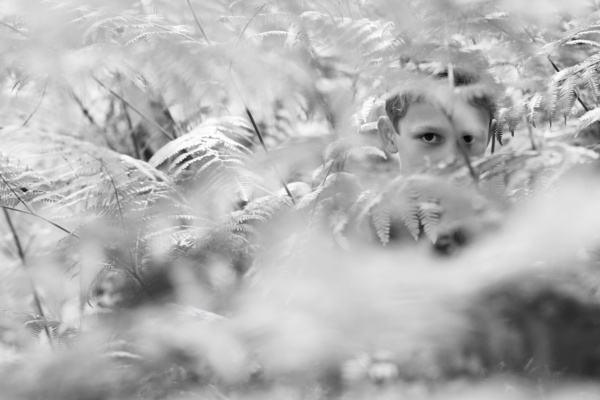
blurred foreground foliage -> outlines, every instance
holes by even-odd
[[[0,277],[0,388],[5,399],[371,398],[550,399],[595,398],[600,374],[600,173],[598,164],[600,75],[600,4],[596,1],[562,1],[397,0],[141,0],[6,0],[0,3],[0,199],[3,212]],[[378,146],[376,124],[385,96],[414,81],[419,71],[451,66],[477,74],[495,92],[499,105],[498,123],[488,156],[468,162],[436,165],[416,176],[399,176],[397,161]]]

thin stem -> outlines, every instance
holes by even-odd
[[[33,214],[33,212],[26,202],[21,198],[4,177],[0,172],[0,178],[13,194],[21,204],[25,205],[24,206],[27,210],[28,211]]]
[[[245,107],[245,110],[250,120],[254,130],[264,150],[267,154],[269,153],[268,149],[264,141],[261,133],[255,121],[253,116],[248,107]],[[288,186],[276,167],[273,164],[273,168],[278,176],[279,179],[287,194],[291,200],[294,205],[296,204],[295,200]]]
[[[455,124],[453,116],[453,110],[448,110],[442,104],[438,108],[441,110],[450,123],[452,130],[452,135],[456,142],[458,146],[459,151],[463,158],[468,169],[470,175],[476,186],[479,186],[479,181],[478,176],[471,163],[468,152],[464,144],[459,137],[458,131]],[[450,90],[453,91],[454,89],[454,72],[453,65],[450,61],[448,64],[448,69]],[[449,55],[448,43],[446,43],[448,54]],[[455,96],[455,94],[453,93],[450,95]]]
[[[123,212],[116,185],[114,179],[112,175],[102,160],[100,160],[103,168],[106,172],[112,185],[116,200],[119,213],[120,220],[121,226],[125,233],[125,225],[124,221]],[[130,257],[132,265],[133,270],[137,275],[137,266],[134,262],[133,257],[130,250]]]
[[[257,9],[257,10],[247,22],[241,32],[236,42],[236,47],[241,40],[242,39],[245,32],[251,23],[254,19],[264,7],[268,5],[268,2],[267,2]]]
[[[22,35],[26,37],[30,37],[28,34],[22,31],[17,28],[14,27],[1,21],[0,20],[0,25],[4,26],[12,30],[17,33]]]
[[[116,184],[112,175],[106,166],[103,160],[99,160],[102,166],[106,172],[111,182],[114,191],[119,213],[121,225],[123,232],[127,231],[126,230],[124,221],[123,212],[117,189]],[[133,255],[130,248],[129,249],[130,261],[132,266],[131,270],[127,269],[129,273],[137,282],[148,294],[152,298],[152,294],[137,271],[137,265],[135,264]]]
[[[211,42],[202,26],[196,13],[192,5],[190,0],[187,0],[187,3],[191,11],[197,26],[206,42],[211,45]]]
[[[258,8],[254,14],[250,18],[245,25],[240,34],[235,44],[234,49],[236,49],[242,39],[245,32],[251,23],[254,19],[264,7],[268,5],[269,3],[267,2]],[[230,61],[228,69],[231,74],[231,70],[233,62],[233,56]],[[235,50],[234,53],[235,55]]]
[[[89,111],[84,105],[80,98],[77,96],[73,90],[70,90],[71,97],[73,98],[81,110],[86,119],[93,125],[98,126],[98,125],[91,115]]]
[[[457,138],[458,147],[461,154],[469,171],[469,174],[477,186],[479,182],[478,176],[471,163],[467,150],[462,142]]]
[[[129,102],[120,95],[113,90],[108,87],[103,83],[95,77],[93,77],[94,81],[95,81],[101,86],[108,91],[114,96],[120,100],[128,107],[146,121],[156,128],[168,138],[173,141],[175,138],[161,126],[155,121],[146,116],[139,110]]]
[[[527,120],[526,122],[528,129],[529,137],[531,144],[532,150],[536,151],[538,150],[537,146],[535,142],[533,130],[531,126],[531,124],[527,123]]]
[[[41,96],[34,109],[22,124],[22,127],[25,127],[32,117],[36,114],[44,99],[46,94],[47,84],[47,82],[44,86]]]
[[[64,227],[34,212],[21,210],[13,207],[2,205],[1,207],[4,209],[25,214],[30,215],[50,224],[55,227],[68,234],[71,235],[76,238],[80,238],[78,235]]]
[[[44,320],[44,329],[48,339],[50,347],[54,349],[52,338],[52,334],[47,324],[47,319],[44,312],[40,298],[32,278],[27,271],[26,257],[18,235],[7,210],[3,206],[3,212],[13,238],[21,264],[22,265],[33,296],[35,305],[38,313]]]
[[[268,155],[269,151],[263,139],[263,137],[258,127],[246,101],[235,79],[235,77],[232,71],[233,61],[233,56],[229,64],[228,72],[231,77],[231,81],[235,90],[242,101],[247,115],[259,140],[262,147]],[[271,165],[277,175],[279,180],[287,194],[291,200],[293,205],[297,204],[290,190],[285,181],[274,164]],[[258,9],[244,27],[236,45],[238,44],[240,39],[252,20],[268,3],[265,3]]]
[[[127,124],[128,134],[131,138],[134,149],[136,156],[136,158],[142,160],[142,155],[143,153],[137,135],[137,133],[134,128],[130,117],[128,113],[124,111],[124,119]],[[126,106],[124,102],[123,105]],[[148,161],[144,159],[143,161]]]

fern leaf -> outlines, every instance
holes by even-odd
[[[387,157],[385,153],[380,149],[373,146],[363,146],[359,147],[355,147],[348,150],[343,154],[350,157],[363,156],[376,156],[381,158],[385,160]]]
[[[378,131],[378,127],[376,122],[370,122],[372,123],[367,123],[360,125],[359,129],[359,133],[362,134],[369,135],[373,135],[377,133]]]
[[[597,104],[600,96],[600,75],[599,77],[598,72],[595,68],[591,68],[583,72],[582,78],[581,78],[586,89],[593,101]]]
[[[596,41],[581,39],[574,39],[576,40],[571,40],[565,43],[567,45],[587,45],[595,47],[600,47],[600,43],[596,42]]]
[[[348,224],[350,220],[349,216],[345,212],[344,210],[338,210],[329,218],[329,223],[331,227],[334,241],[344,250],[350,250],[350,243],[347,238],[344,234],[344,230]]]
[[[596,108],[594,109],[589,111],[584,114],[580,117],[578,121],[579,123],[577,128],[579,132],[589,127],[593,124],[599,121],[600,121],[600,108]]]
[[[563,82],[559,92],[558,103],[558,109],[565,118],[569,113],[575,101],[576,92],[575,91],[575,81],[572,77],[567,77]]]
[[[299,209],[303,209],[313,205],[317,200],[325,188],[324,184],[305,196],[298,202],[297,207]]]
[[[275,37],[276,38],[285,38],[291,35],[294,35],[290,32],[286,31],[268,31],[264,32],[258,33],[248,37],[247,39],[254,39],[261,40]]]
[[[429,201],[419,204],[418,215],[424,231],[426,235],[432,242],[432,243],[436,243],[438,234],[438,227],[439,221],[442,211],[440,205],[435,201]]]
[[[357,121],[359,125],[363,125],[369,122],[368,120],[371,113],[378,103],[378,96],[369,96],[363,103],[360,110],[357,114]]]
[[[371,210],[371,216],[374,228],[381,242],[385,246],[389,241],[389,237],[391,225],[391,217],[389,207],[383,202],[378,203]]]
[[[412,188],[412,185],[408,184],[403,186],[394,202],[394,206],[409,232],[412,237],[416,240],[418,240],[421,230],[419,215],[419,206],[418,202],[419,196]]]
[[[527,121],[531,124],[535,126],[536,109],[539,108],[542,99],[542,95],[538,93],[535,93],[528,102],[528,106]]]

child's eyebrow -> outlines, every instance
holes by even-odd
[[[425,124],[423,125],[418,125],[411,130],[414,132],[434,131],[438,132],[443,130],[443,127],[435,125],[429,124]]]

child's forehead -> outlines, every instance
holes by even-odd
[[[406,90],[401,96],[405,99],[406,107],[410,108],[411,104],[429,104],[437,108],[446,114],[452,114],[452,110],[458,106],[464,109],[469,108],[484,110],[488,115],[488,119],[493,118],[494,112],[494,106],[491,96],[484,86],[478,85],[455,87],[450,87],[439,82],[434,85],[427,85],[421,88]]]

